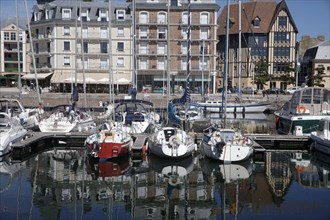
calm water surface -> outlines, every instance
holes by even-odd
[[[0,157],[0,219],[319,219],[330,219],[330,156],[318,153],[298,152],[268,152],[261,158],[236,164],[223,164],[212,161],[197,154],[192,157],[174,161],[154,157],[149,155],[133,160],[129,158],[107,161],[96,161],[88,159],[84,150],[57,149],[40,153],[22,161],[14,161],[9,157]],[[256,133],[261,130],[271,132],[273,128],[272,122],[259,120],[250,121],[241,118],[238,123],[232,120],[233,125],[238,125],[247,131]]]

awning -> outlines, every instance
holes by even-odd
[[[52,74],[53,73],[38,73],[37,75],[37,79],[42,79],[44,79]],[[22,75],[22,79],[25,79],[32,80],[36,79],[35,76],[35,74],[29,73],[31,74],[27,74],[23,76]]]
[[[86,74],[85,79],[86,84],[109,84],[109,74],[105,73],[90,73]],[[74,83],[75,81],[74,73],[54,73],[51,79],[51,83]],[[114,75],[113,80],[114,84],[126,85],[130,83],[131,81],[129,77],[122,77],[127,75],[126,74],[122,74],[119,76]],[[77,73],[77,83],[79,84],[83,84],[83,74],[81,73]]]

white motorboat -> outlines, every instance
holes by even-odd
[[[23,139],[27,133],[27,130],[23,128],[23,127],[20,123],[19,119],[16,117],[11,117],[7,114],[3,113],[0,113],[0,130],[1,128],[0,137],[0,156],[2,156],[10,152],[12,144],[13,144]]]
[[[28,109],[25,108],[20,101],[16,99],[0,98],[0,112],[6,113],[11,117],[15,117],[19,118],[20,122],[25,129],[36,130],[38,129],[39,121],[43,112],[42,108]]]
[[[283,134],[292,134],[301,135],[305,134],[308,135],[312,132],[317,130],[318,125],[321,119],[326,117],[330,115],[330,105],[329,107],[330,99],[330,89],[323,87],[304,87],[306,88],[301,88],[295,91],[289,101],[285,103],[281,110],[274,112],[276,119],[276,126],[278,133]]]
[[[232,129],[226,129],[211,127],[204,131],[203,138],[200,144],[201,153],[209,158],[220,161],[227,162],[234,162],[246,160],[252,156],[253,150],[253,141],[250,139],[244,136],[239,132]]]
[[[179,128],[171,127],[163,127],[152,134],[147,143],[147,149],[153,154],[160,157],[167,158],[181,158],[186,157],[192,155],[193,151],[196,150],[196,145],[192,136],[183,130]]]
[[[118,123],[114,124],[103,123],[103,128],[98,132],[88,137],[85,141],[85,146],[87,147],[87,151],[90,156],[95,158],[104,159],[116,158],[118,157],[129,156],[130,150],[133,144],[133,139],[128,129],[123,126],[118,126]]]
[[[94,127],[95,126],[94,119],[88,114],[76,108],[74,110],[70,110],[70,106],[60,106],[56,108],[56,109],[49,117],[44,119],[39,122],[39,128],[41,132],[65,132],[63,133],[69,132],[86,131]]]
[[[317,150],[330,155],[330,117],[326,117],[320,120],[319,125],[317,131],[312,131],[310,137],[313,142],[311,146],[313,150],[314,147]]]

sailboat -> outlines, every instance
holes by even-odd
[[[228,2],[227,21],[226,44],[225,57],[224,80],[225,89],[222,92],[222,100],[223,118],[224,128],[214,125],[204,130],[203,136],[202,140],[200,144],[200,150],[203,155],[215,160],[226,162],[233,162],[242,161],[248,159],[252,155],[253,151],[253,142],[249,137],[243,136],[240,132],[233,129],[226,128],[226,111],[227,81],[227,76],[226,78],[228,63],[228,55],[229,33],[229,0]]]
[[[67,106],[66,105],[57,107],[48,118],[41,120],[39,124],[39,128],[41,132],[76,132],[87,131],[95,127],[94,118],[89,114],[76,107],[76,104],[79,100],[79,94],[77,86],[77,68],[76,66],[75,75],[75,86],[72,85],[72,91],[71,98],[72,104]],[[86,91],[85,76],[85,72],[84,61],[83,63],[83,71],[85,102],[85,108],[86,106]],[[77,31],[75,34],[75,43],[77,43]],[[80,19],[81,32],[82,34],[82,19]],[[81,42],[81,47],[83,47],[83,39]],[[83,59],[84,60],[84,53],[82,53]],[[76,27],[77,29],[77,22]],[[81,8],[80,11],[81,14]],[[77,56],[77,50],[76,53]]]
[[[190,0],[188,0],[188,30],[187,35],[188,41],[187,48],[188,54],[187,71],[186,88],[184,93],[182,97],[177,100],[169,101],[168,107],[168,111],[169,125],[160,129],[156,128],[149,139],[147,144],[147,148],[151,153],[160,157],[169,158],[181,158],[186,157],[192,155],[193,151],[196,150],[197,145],[195,143],[194,139],[191,134],[187,132],[184,128],[188,126],[183,125],[183,128],[181,128],[181,120],[177,116],[174,107],[173,103],[179,102],[185,105],[185,115],[187,115],[188,104],[190,100],[190,90],[189,86],[190,68],[190,10]],[[168,31],[169,29],[169,12],[168,14]],[[168,68],[169,69],[169,62],[167,62]],[[169,71],[168,72],[168,78],[169,76]],[[168,46],[169,49],[169,43]]]
[[[131,148],[133,144],[133,139],[131,135],[131,130],[121,119],[123,118],[122,115],[116,114],[116,108],[111,110],[110,119],[101,125],[100,130],[88,137],[85,141],[85,145],[87,149],[88,155],[93,158],[106,159],[128,156]],[[110,1],[108,2],[109,24],[109,45],[111,45],[111,13]],[[109,79],[112,79],[112,71],[111,67],[112,59],[112,54],[109,50]],[[110,99],[110,104],[112,107],[114,103],[111,92],[112,91],[113,81],[111,80],[109,83]]]

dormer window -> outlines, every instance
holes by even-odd
[[[100,10],[99,19],[99,21],[104,22],[108,21],[107,16],[107,11],[105,10]]]
[[[39,15],[38,11],[35,11],[34,14],[34,21],[38,21],[39,19]]]
[[[81,18],[83,22],[91,21],[90,20],[89,15],[89,11],[87,10],[83,11],[81,13]],[[79,18],[78,20],[80,20]]]
[[[69,9],[62,9],[62,19],[65,20],[71,19],[71,10]]]
[[[261,18],[257,17],[253,20],[253,24],[255,28],[259,28],[260,26],[260,19]]]
[[[116,13],[116,19],[119,20],[125,20],[125,10],[117,10]]]

